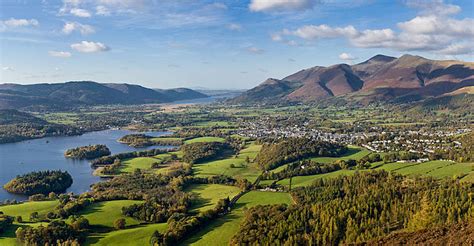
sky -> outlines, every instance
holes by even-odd
[[[377,54],[383,54],[397,57],[407,53],[433,59],[453,59],[474,62],[474,1],[408,0],[301,0],[168,0],[0,0],[0,83],[50,83],[87,80],[108,83],[131,83],[153,88],[171,88],[178,87],[222,89],[244,89],[254,87],[268,78],[282,78],[299,70],[315,66],[327,66],[339,63],[355,64],[364,61]]]

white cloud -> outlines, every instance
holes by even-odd
[[[434,0],[430,1],[422,0],[407,0],[406,3],[409,7],[421,9],[421,10],[420,14],[425,15],[453,15],[458,13],[462,10],[459,6],[450,4],[446,4],[441,0]]]
[[[35,26],[39,26],[39,22],[35,19],[20,19],[10,18],[10,19],[3,21],[0,22],[7,27],[13,27],[11,28],[18,27]]]
[[[390,29],[380,29],[376,30],[366,30],[359,32],[357,32],[353,35],[349,37],[350,42],[354,44],[355,46],[360,47],[380,47],[389,46],[396,39],[396,35],[394,31]]]
[[[408,21],[397,23],[398,30],[394,30],[390,28],[358,30],[351,25],[343,27],[334,27],[326,25],[306,25],[293,30],[284,29],[271,35],[271,40],[292,45],[290,38],[295,37],[314,42],[322,39],[339,38],[344,38],[354,46],[364,48],[386,48],[401,51],[429,51],[434,53],[438,53],[451,55],[472,53],[472,49],[473,45],[465,45],[468,43],[474,43],[474,19],[470,18],[458,19],[451,16],[459,12],[460,8],[454,5],[447,5],[439,1],[435,1],[434,4],[428,4],[425,1],[417,3],[423,14],[415,17]],[[428,14],[435,10],[441,11],[442,7],[447,8],[438,15]],[[413,0],[411,4],[416,4]]]
[[[274,41],[281,41],[283,40],[282,33],[273,33],[275,34],[271,34],[271,39]]]
[[[329,38],[333,38],[341,36],[353,36],[357,35],[357,30],[352,26],[350,26],[333,28],[326,25],[321,25],[317,26],[313,25],[309,25],[296,29],[292,34],[298,37],[305,39],[310,39]],[[288,31],[284,30],[283,34],[288,34]]]
[[[81,41],[83,42],[73,44],[72,43],[71,48],[79,52],[86,53],[93,53],[102,52],[110,50],[110,48],[104,44],[99,42]]]
[[[208,7],[219,9],[226,10],[228,9],[227,5],[223,4],[225,3],[220,3],[217,2],[210,4],[209,3]]]
[[[96,0],[97,3],[108,6],[113,6],[125,8],[142,7],[151,2],[148,0]]]
[[[68,58],[72,56],[73,55],[69,52],[63,51],[49,51],[48,54],[53,57],[66,58]]]
[[[443,49],[438,51],[438,53],[448,55],[454,55],[473,54],[474,52],[474,45],[472,44],[461,44],[457,43],[459,44],[452,44],[447,47]]]
[[[109,16],[111,14],[110,10],[106,7],[102,5],[100,5],[96,7],[96,14],[98,15],[105,16]]]
[[[357,60],[358,58],[351,55],[352,54],[346,53],[342,53],[339,55],[339,59],[346,61],[350,61]]]
[[[66,22],[63,27],[62,32],[66,34],[70,34],[75,31],[77,31],[84,35],[95,33],[95,31],[94,27],[76,22]]]
[[[63,3],[68,5],[77,6],[81,4],[81,3],[85,1],[81,0],[63,0]]]
[[[143,9],[156,1],[152,0],[62,0],[63,4],[59,11],[59,14],[62,15],[69,13],[81,17],[89,17],[93,14],[89,11],[94,10],[97,15],[102,15],[106,16],[109,15],[113,12],[132,12],[136,9]]]
[[[2,70],[5,71],[14,71],[14,69],[13,68],[8,66],[6,66],[2,67]]]
[[[70,10],[70,13],[78,17],[87,18],[91,17],[92,16],[90,12],[84,9],[78,8],[74,8]]]
[[[428,16],[418,16],[406,22],[398,23],[398,27],[404,31],[410,33],[423,34],[446,35],[472,37],[474,38],[474,19],[468,18],[463,19],[459,20],[447,17],[440,17],[433,15]]]
[[[280,11],[291,11],[311,9],[314,4],[314,0],[251,0],[251,3],[249,5],[249,9],[252,11],[257,12]]]
[[[233,23],[228,25],[227,24],[227,28],[230,30],[236,31],[240,31],[242,30],[242,26],[239,24]]]
[[[248,52],[254,54],[263,54],[264,52],[264,50],[253,46],[251,47],[249,47],[245,50]]]

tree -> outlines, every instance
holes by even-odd
[[[16,220],[18,223],[22,223],[23,221],[22,216],[18,216],[17,215]]]
[[[90,224],[88,220],[87,219],[83,217],[79,217],[72,222],[71,226],[76,230],[81,230],[88,229]]]
[[[118,230],[124,229],[126,225],[126,223],[125,219],[121,218],[120,218],[114,221],[114,228]]]
[[[36,221],[39,217],[39,216],[38,212],[32,212],[30,215],[30,221]]]

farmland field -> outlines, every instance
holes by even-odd
[[[23,223],[19,223],[15,221],[13,225],[8,228],[3,234],[0,234],[0,245],[16,245],[16,241],[15,234],[16,229],[21,226],[28,226],[37,227],[41,225],[45,225],[48,223],[40,222],[30,222],[30,214],[37,211],[40,216],[43,216],[52,211],[60,203],[56,200],[52,201],[27,202],[19,204],[12,205],[0,206],[0,211],[7,215],[16,217],[21,216],[23,220]]]
[[[198,197],[196,202],[193,206],[195,210],[202,212],[215,207],[215,206],[220,199],[228,198],[231,199],[241,191],[238,187],[218,184],[196,184],[186,188],[185,192],[186,191],[194,194]]]
[[[122,218],[126,219],[126,226],[133,226],[139,224],[139,222],[133,218],[122,215],[122,207],[129,206],[135,204],[143,203],[143,201],[123,200],[118,200],[114,201],[110,201],[102,202],[95,203],[88,207],[84,210],[78,213],[88,219],[90,224],[93,226],[108,227],[112,228],[115,220]]]
[[[155,224],[141,225],[128,229],[121,230],[104,233],[94,233],[90,235],[84,245],[95,245],[99,246],[118,245],[135,246],[139,246],[148,245],[150,237],[156,230],[161,232],[165,231],[167,227],[166,223]]]
[[[284,203],[289,204],[291,203],[291,199],[288,193],[267,192],[255,191],[251,191],[242,196],[237,202],[232,212],[214,221],[184,242],[183,245],[200,245],[204,246],[211,245],[228,245],[233,235],[238,232],[240,222],[242,221],[244,214],[244,207],[249,208],[257,205],[276,204]]]
[[[60,203],[56,200],[52,201],[47,201],[31,202],[27,202],[19,204],[13,205],[0,206],[0,211],[10,216],[21,216],[25,222],[29,221],[30,214],[34,212],[38,212],[39,215],[45,215],[49,212],[53,211],[55,209],[54,208]]]
[[[185,141],[186,144],[194,143],[199,142],[224,142],[225,140],[225,139],[218,137],[197,137],[199,138],[195,138],[188,140]]]
[[[255,145],[254,143],[250,143],[244,149],[240,151],[236,158],[233,156],[227,158],[194,165],[193,168],[194,173],[198,176],[202,176],[204,177],[216,175],[226,175],[234,177],[242,177],[252,181],[256,180],[261,171],[257,169],[256,164],[251,162],[250,164],[246,162],[247,156],[250,161],[254,159],[261,147],[260,145]]]

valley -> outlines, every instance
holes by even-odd
[[[31,197],[14,195],[2,190],[4,205],[0,205],[0,211],[15,219],[0,235],[0,244],[16,245],[19,229],[44,227],[64,221],[75,236],[72,240],[85,245],[145,245],[150,242],[169,245],[222,245],[235,244],[243,231],[251,213],[261,213],[260,208],[267,205],[269,209],[295,209],[294,214],[305,206],[298,201],[299,194],[306,189],[314,189],[323,182],[330,190],[334,182],[345,182],[351,177],[370,180],[370,176],[392,177],[406,183],[425,182],[448,186],[461,195],[473,190],[474,170],[472,114],[446,114],[442,111],[411,113],[399,105],[318,107],[309,104],[303,105],[230,106],[223,102],[172,107],[149,105],[123,107],[119,106],[106,106],[109,115],[125,115],[119,130],[102,130],[75,136],[50,137],[0,145],[2,170],[12,170],[6,175],[2,172],[2,183],[6,182],[18,174],[36,170],[57,169],[70,171],[74,183],[65,193]],[[393,233],[415,232],[420,229],[455,223],[455,221],[438,218],[429,224],[414,228],[411,218],[424,206],[435,206],[417,201],[412,214],[400,215],[408,222],[376,232],[366,228],[367,236],[358,238],[345,234],[323,239],[359,243],[384,237]],[[81,113],[69,112],[29,112],[43,122],[48,124],[59,123],[71,126],[80,125],[85,116],[104,115],[103,108],[81,108]],[[66,149],[103,143],[109,148],[113,157],[106,156],[93,161],[65,159],[64,154]],[[458,203],[464,207],[458,220],[469,221],[472,203]],[[288,146],[272,155],[272,149],[286,141],[296,141],[289,145],[302,145],[294,150]],[[424,188],[419,195],[438,194],[436,189]],[[83,228],[75,225],[86,219],[89,224]],[[144,139],[151,142],[142,147],[139,143]],[[312,206],[325,206],[316,199]],[[345,201],[343,197],[324,198]],[[473,202],[464,198],[455,202]],[[105,120],[95,124],[106,124],[111,127]],[[339,144],[346,147],[338,152]],[[391,203],[391,198],[380,202]],[[23,151],[29,155],[17,155]],[[348,227],[344,233],[351,233]]]

